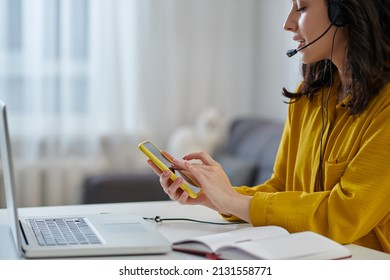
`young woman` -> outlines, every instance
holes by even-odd
[[[301,55],[303,80],[296,93],[284,89],[283,94],[290,99],[288,116],[274,168],[274,173],[270,179],[262,184],[254,187],[244,186],[232,188],[230,181],[220,165],[204,152],[197,152],[184,156],[184,161],[175,159],[173,168],[188,171],[202,185],[202,193],[194,200],[180,189],[181,180],[171,181],[167,175],[161,172],[150,162],[156,173],[161,174],[160,182],[164,190],[171,198],[182,204],[200,204],[219,211],[228,220],[242,219],[256,226],[279,225],[292,232],[310,230],[329,237],[343,244],[353,243],[390,253],[390,0],[293,0],[291,10],[285,22],[284,28],[292,33],[297,45],[297,53]],[[194,159],[200,160],[202,164],[193,165],[188,162]]]

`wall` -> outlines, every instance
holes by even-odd
[[[297,47],[295,43],[292,39],[292,33],[288,32],[283,29],[283,24],[291,6],[290,1],[259,1],[261,11],[259,19],[259,31],[260,33],[258,45],[259,52],[258,58],[258,71],[259,77],[257,81],[257,86],[258,98],[256,101],[256,114],[265,117],[278,120],[284,120],[287,112],[287,105],[282,102],[287,100],[281,94],[283,86],[290,90],[294,90],[300,77],[299,66],[299,54],[289,59],[285,54],[287,50]]]

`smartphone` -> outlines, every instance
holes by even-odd
[[[176,171],[169,167],[172,165],[172,160],[165,154],[153,144],[149,141],[145,141],[140,143],[138,147],[161,171],[170,170],[170,177],[173,181],[179,177],[181,177],[183,180],[181,187],[185,192],[186,190],[191,198],[196,198],[200,189],[198,183],[184,172],[182,171]]]

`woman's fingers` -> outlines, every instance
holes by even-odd
[[[163,190],[171,199],[176,201],[181,204],[193,204],[206,203],[210,204],[203,195],[197,199],[193,199],[189,196],[188,192],[184,191],[181,187],[183,183],[183,179],[180,177],[173,181],[170,177],[171,177],[171,173],[169,170],[163,171],[159,169],[159,167],[150,160],[147,160],[147,162],[159,177],[159,181],[161,186]],[[167,157],[173,158],[170,154],[166,154]]]
[[[160,183],[163,188],[164,191],[168,194],[170,198],[174,200],[178,200],[181,195],[182,195],[184,191],[181,188],[183,181],[180,177],[175,180],[170,179],[170,173],[169,171],[165,171],[161,174],[160,179]]]
[[[174,158],[172,155],[167,152],[163,150],[160,151],[160,152],[163,157],[169,162],[172,163],[172,162]]]
[[[160,176],[162,172],[158,166],[157,168],[157,164],[156,166],[152,161],[148,159],[147,162],[158,176]]]
[[[200,152],[194,153],[192,153],[187,155],[182,158],[185,160],[200,160],[202,163],[203,164],[211,166],[217,166],[220,164],[214,160],[207,152],[203,151]]]

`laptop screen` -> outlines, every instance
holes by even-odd
[[[1,112],[0,117],[0,152],[3,177],[5,192],[7,209],[9,221],[16,245],[19,251],[21,247],[19,243],[20,237],[20,233],[18,225],[17,212],[17,208],[15,204],[14,193],[14,179],[13,166],[11,146],[9,132],[8,128],[7,115],[6,105],[0,100],[0,108]]]

